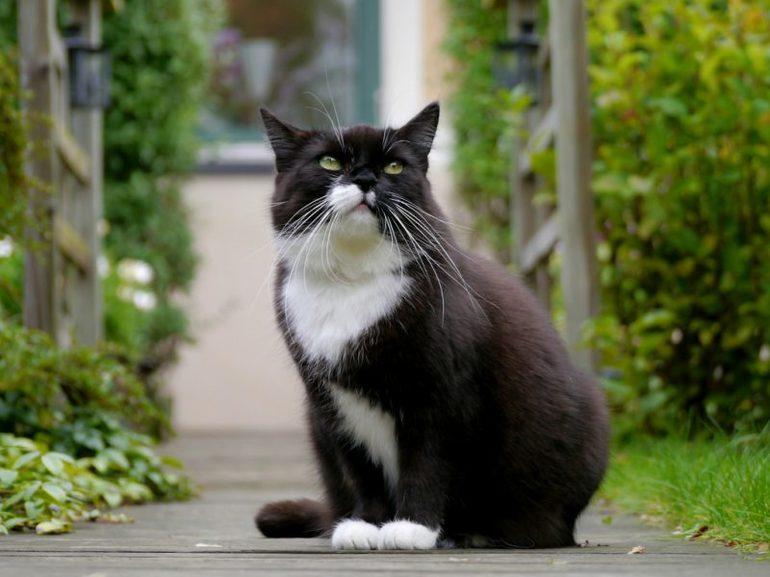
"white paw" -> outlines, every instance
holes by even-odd
[[[398,520],[385,524],[380,528],[379,533],[378,548],[382,550],[430,549],[435,548],[437,543],[439,532],[438,530],[433,530],[423,525],[404,520]]]
[[[379,530],[377,526],[360,520],[350,519],[346,519],[337,524],[333,532],[331,540],[332,548],[339,550],[354,550],[352,549],[365,550],[376,549],[378,544],[378,536]]]

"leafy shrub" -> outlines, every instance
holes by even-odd
[[[191,489],[186,477],[167,471],[167,466],[179,467],[175,461],[159,457],[154,453],[155,437],[170,428],[167,416],[150,398],[144,384],[124,365],[117,351],[98,352],[84,347],[63,351],[58,349],[47,335],[0,322],[0,485],[0,533],[13,529],[35,528],[42,533],[68,531],[73,520],[98,517],[101,513],[95,508],[114,507],[126,502],[140,502],[155,499],[179,499],[189,497]]]
[[[26,204],[27,192],[30,182],[24,170],[24,159],[27,145],[26,128],[19,106],[20,89],[16,64],[8,52],[2,51],[0,55],[0,240],[9,237],[21,239],[27,222],[26,213]]]
[[[0,238],[0,319],[21,320],[22,288],[23,259],[20,247],[7,236]]]
[[[34,436],[61,449],[55,442],[59,431],[87,413],[98,413],[113,416],[143,432],[158,436],[170,428],[168,417],[149,399],[144,383],[121,361],[126,359],[115,348],[98,351],[84,346],[63,350],[56,347],[47,334],[0,322],[0,431],[23,436]],[[66,449],[76,452],[74,446]]]
[[[444,47],[457,63],[452,75],[452,81],[457,88],[450,97],[449,105],[454,111],[453,119],[456,143],[453,165],[460,192],[476,216],[476,227],[504,260],[510,253],[511,236],[509,222],[508,183],[508,160],[511,152],[504,146],[510,127],[510,120],[514,110],[507,94],[496,87],[492,67],[493,44],[506,37],[506,11],[500,8],[505,3],[498,3],[493,10],[489,5],[495,3],[472,0],[449,0],[449,28]],[[500,122],[490,122],[490,118],[498,118]]]
[[[186,0],[139,0],[125,4],[122,10],[107,17],[104,22],[104,43],[111,49],[113,64],[111,90],[112,104],[105,117],[105,216],[110,225],[105,244],[114,260],[135,259],[148,263],[154,272],[151,288],[158,301],[144,316],[132,313],[113,296],[107,296],[107,336],[134,348],[147,357],[147,365],[160,365],[173,358],[173,348],[168,345],[185,336],[187,331],[186,316],[172,300],[177,291],[188,289],[198,261],[193,249],[187,214],[180,197],[178,179],[193,167],[198,146],[195,130],[198,112],[208,80],[211,36],[221,21],[222,8],[220,0],[193,2]],[[128,312],[135,320],[130,331],[121,325]]]
[[[0,4],[0,53],[6,54],[10,49],[16,45],[17,39],[17,2],[4,2]]]
[[[770,125],[770,23],[767,2],[595,0],[590,3],[591,77],[594,97],[595,177],[597,216],[603,241],[600,249],[604,315],[593,324],[592,335],[607,364],[618,369],[620,377],[607,380],[613,403],[628,416],[624,423],[634,430],[643,427],[653,431],[677,430],[685,418],[708,419],[729,430],[760,426],[770,419]]]
[[[603,314],[588,326],[589,341],[602,352],[609,398],[621,418],[615,428],[622,434],[643,429],[653,432],[677,430],[684,420],[710,421],[727,430],[756,428],[770,419],[770,170],[770,50],[769,2],[700,0],[590,0],[588,21],[595,155],[593,186],[596,198]],[[494,84],[489,68],[491,42],[504,37],[505,4],[452,0],[449,50],[456,57],[457,161],[460,185],[478,216],[479,229],[499,252],[507,242],[508,221],[501,209],[509,193],[504,181],[509,159],[501,145],[504,122],[489,121],[512,113],[493,101]],[[554,182],[553,161],[545,157],[533,164],[546,182]]]

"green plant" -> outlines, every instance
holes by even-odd
[[[158,367],[173,358],[173,343],[186,336],[187,324],[185,314],[174,302],[174,295],[189,288],[197,262],[186,212],[179,190],[179,178],[193,168],[199,143],[196,134],[197,116],[208,80],[212,35],[222,22],[223,8],[220,0],[193,2],[185,0],[138,0],[127,4],[104,20],[104,42],[111,50],[113,62],[111,89],[112,104],[105,118],[105,153],[106,165],[105,216],[110,226],[106,239],[107,250],[115,261],[130,259],[146,262],[154,271],[150,288],[156,300],[151,310],[138,314],[108,290],[106,313],[107,336],[132,348],[147,358],[145,365]]]
[[[0,53],[5,53],[15,45],[17,36],[17,2],[5,2],[0,4]]]
[[[11,530],[34,529],[40,534],[64,533],[72,530],[72,522],[85,520],[128,521],[126,515],[114,516],[103,510],[129,503],[139,503],[160,499],[185,499],[191,495],[189,483],[186,478],[167,469],[180,467],[174,459],[158,457],[153,450],[153,443],[148,437],[127,431],[116,423],[105,420],[102,428],[110,434],[106,442],[100,437],[92,437],[105,445],[100,449],[95,449],[92,456],[77,458],[68,453],[49,450],[48,445],[26,438],[0,433],[0,534],[6,534]]]
[[[94,508],[114,507],[124,502],[139,502],[155,499],[182,499],[190,496],[191,488],[187,477],[167,471],[167,466],[179,467],[175,461],[157,456],[154,451],[155,438],[168,431],[170,426],[167,415],[152,399],[145,385],[125,366],[130,360],[114,348],[98,351],[88,348],[60,349],[43,333],[0,322],[0,512],[0,531],[34,527],[40,532],[61,532],[71,529],[71,521],[100,516]]]
[[[677,533],[685,537],[716,540],[748,549],[765,548],[770,541],[770,448],[766,434],[741,437],[731,440],[718,433],[714,439],[689,441],[675,435],[665,439],[637,438],[630,443],[614,447],[611,467],[600,494],[626,510],[645,515],[646,519],[677,529]]]
[[[770,420],[770,172],[770,50],[769,2],[693,0],[590,0],[588,20],[594,153],[594,179],[599,247],[602,315],[587,326],[587,338],[601,353],[608,396],[619,418],[614,429],[622,436],[642,430],[658,433],[678,430],[683,422],[713,422],[729,431],[755,429]],[[479,230],[500,254],[509,244],[505,175],[509,162],[500,145],[506,121],[493,121],[519,112],[495,98],[490,70],[492,42],[504,36],[505,2],[450,1],[449,52],[455,56],[457,158],[458,182],[477,219]],[[533,165],[544,183],[546,198],[554,183],[553,154],[533,158]]]
[[[455,88],[449,98],[449,105],[453,112],[453,125],[457,140],[454,154],[453,167],[460,192],[474,214],[477,228],[502,260],[507,260],[511,254],[510,215],[508,185],[508,169],[511,152],[509,144],[521,112],[529,100],[521,93],[512,94],[496,86],[492,68],[493,49],[496,42],[506,38],[506,14],[504,2],[469,0],[449,0],[449,27],[445,43],[446,52],[457,62],[450,79]]]
[[[592,324],[590,335],[607,365],[617,369],[617,378],[606,379],[612,402],[626,417],[619,424],[620,432],[644,429],[655,432],[679,429],[683,420],[712,421],[729,431],[760,427],[770,419],[770,172],[770,22],[766,17],[770,2],[595,0],[590,3],[591,82],[593,87],[595,151],[594,188],[602,241],[600,251],[604,314]]]
[[[0,240],[9,237],[20,240],[23,236],[25,226],[27,222],[26,212],[27,189],[31,183],[24,170],[24,161],[27,145],[25,123],[19,107],[20,90],[16,65],[9,52],[1,51],[0,56]]]
[[[20,321],[22,310],[22,287],[23,259],[20,247],[13,242],[9,237],[0,238],[0,319]]]
[[[47,334],[0,322],[0,431],[23,436],[32,436],[52,444],[60,428],[66,427],[85,411],[112,415],[140,431],[159,436],[170,429],[168,417],[149,399],[145,384],[120,360],[126,360],[122,353],[113,348],[100,351],[84,347],[63,350],[56,347]]]

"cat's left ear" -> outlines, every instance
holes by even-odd
[[[305,140],[307,136],[306,132],[280,120],[265,108],[261,108],[260,111],[265,127],[267,135],[276,158],[276,167],[279,173],[290,167],[294,157]]]
[[[398,138],[407,141],[420,155],[424,157],[427,168],[427,157],[431,149],[438,125],[440,109],[438,102],[432,102],[421,111],[406,124],[397,131]]]

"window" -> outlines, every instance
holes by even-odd
[[[379,81],[379,0],[228,0],[228,22],[214,41],[215,64],[208,102],[200,122],[201,135],[209,145],[203,159],[204,164],[220,166],[252,164],[270,157],[266,154],[259,108],[265,106],[283,119],[300,126],[328,126],[331,119],[344,125],[375,122]]]

